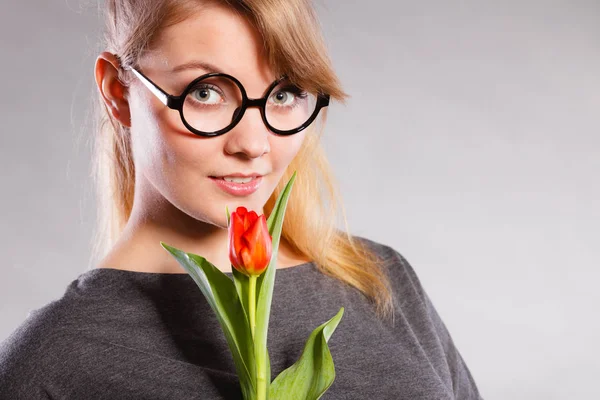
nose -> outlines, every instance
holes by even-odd
[[[269,139],[271,132],[264,123],[261,116],[260,108],[256,107],[248,107],[244,113],[242,118],[235,127],[225,134],[225,151],[229,154],[243,154],[250,158],[257,158],[270,151],[270,146]],[[241,107],[235,110],[233,119],[235,119],[241,110]]]

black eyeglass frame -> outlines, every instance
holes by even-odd
[[[132,67],[124,68],[131,70],[163,104],[172,109],[179,111],[181,119],[186,128],[196,135],[201,136],[210,137],[219,136],[226,133],[235,127],[243,117],[247,108],[252,107],[257,107],[260,109],[261,117],[265,125],[273,132],[280,135],[291,135],[300,132],[309,126],[316,118],[322,108],[329,106],[330,95],[323,93],[317,93],[317,100],[315,109],[307,121],[297,128],[289,130],[279,130],[268,123],[265,109],[269,94],[279,83],[288,77],[285,75],[273,82],[267,89],[264,97],[255,99],[248,98],[246,91],[240,81],[234,77],[228,74],[216,72],[204,74],[190,82],[179,96],[169,94],[136,68]],[[197,130],[186,121],[183,113],[184,99],[199,81],[216,76],[223,76],[233,81],[238,87],[242,95],[242,104],[238,109],[237,114],[230,125],[218,131],[212,132],[205,132]]]

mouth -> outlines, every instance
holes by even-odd
[[[236,175],[232,176],[210,176],[211,179],[224,180],[229,182],[240,183],[245,183],[258,179],[262,177],[262,175],[241,176],[237,176]]]
[[[262,182],[262,176],[258,175],[257,177],[248,177],[244,178],[240,177],[231,177],[227,176],[223,177],[217,177],[211,176],[210,179],[217,184],[219,188],[228,193],[235,196],[247,196],[257,191]]]
[[[228,178],[258,178],[262,176],[263,175],[246,175],[248,176],[236,175],[218,176],[214,176],[212,175],[208,177],[211,178],[219,179]]]

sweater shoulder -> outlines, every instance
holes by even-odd
[[[362,236],[353,236],[360,244],[373,252],[379,259],[379,264],[388,277],[394,293],[402,293],[405,297],[408,291],[423,299],[426,295],[425,291],[415,269],[403,254],[398,250],[390,245]]]
[[[69,294],[71,287],[70,285],[63,296],[29,312],[24,321],[13,330],[0,344],[0,399],[26,399],[50,398],[49,392],[45,385],[46,379],[52,372],[58,369],[53,367],[60,365],[76,333],[77,320],[80,315],[79,310],[80,306]]]

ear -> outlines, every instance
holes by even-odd
[[[128,89],[118,78],[118,71],[120,67],[119,61],[114,54],[105,51],[98,56],[95,65],[95,79],[100,93],[106,105],[114,118],[118,120],[124,126],[131,127],[131,122],[129,104],[127,99]]]

